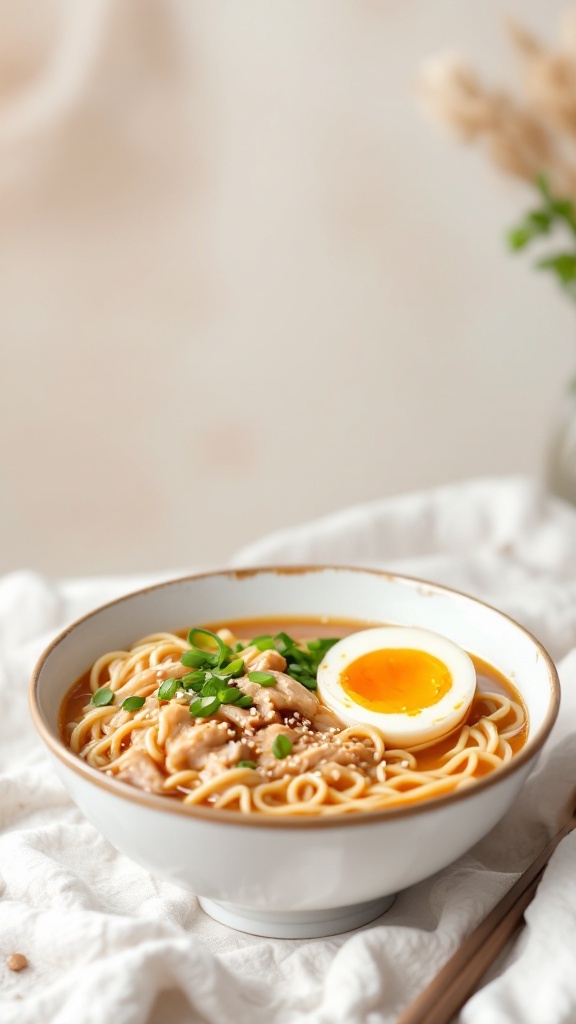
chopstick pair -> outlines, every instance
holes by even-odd
[[[448,1024],[473,992],[481,978],[503,948],[523,922],[524,912],[534,896],[548,861],[560,841],[576,827],[576,808],[574,808],[571,817],[523,873],[512,887],[468,937],[424,990],[407,1008],[399,1018],[396,1024]]]

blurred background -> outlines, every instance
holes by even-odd
[[[505,249],[504,232],[531,200],[528,189],[499,176],[477,151],[461,147],[428,122],[417,93],[419,73],[430,57],[457,46],[494,82],[512,82],[516,70],[504,32],[505,17],[515,14],[544,38],[554,40],[566,1],[544,0],[233,0],[0,0],[0,348],[2,364],[0,500],[0,572],[27,566],[58,576],[222,564],[237,547],[275,529],[394,493],[477,476],[541,472],[551,432],[575,365],[573,312],[554,285]]]

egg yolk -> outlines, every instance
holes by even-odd
[[[340,676],[341,687],[354,702],[373,711],[389,714],[416,714],[422,709],[432,706],[440,701],[452,686],[452,677],[446,665],[436,657],[420,650],[402,649],[383,649],[366,653],[347,666]]]

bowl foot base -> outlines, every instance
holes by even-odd
[[[204,912],[217,921],[237,930],[264,937],[295,939],[306,939],[323,937],[348,931],[365,925],[382,915],[390,908],[395,898],[393,894],[371,901],[354,905],[321,910],[278,912],[280,911],[262,911],[199,897],[199,903]]]

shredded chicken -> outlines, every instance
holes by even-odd
[[[316,695],[286,673],[286,659],[275,650],[261,651],[253,645],[238,655],[245,661],[247,672],[268,672],[274,677],[274,685],[266,686],[250,681],[246,675],[233,681],[240,691],[253,699],[251,708],[241,708],[234,704],[221,704],[217,712],[205,720],[191,717],[187,698],[173,699],[160,705],[156,743],[166,754],[165,767],[170,774],[189,769],[199,772],[201,779],[207,780],[245,761],[253,762],[261,778],[273,780],[287,775],[296,776],[311,770],[333,778],[342,766],[355,766],[365,769],[374,766],[374,750],[357,739],[339,742],[338,735],[343,727],[338,718],[320,703]],[[162,792],[165,776],[146,749],[148,730],[144,727],[131,732],[131,745],[118,762],[117,778],[153,792]],[[150,680],[158,683],[169,676],[181,677],[187,671],[184,666],[171,662],[150,671]],[[291,748],[286,757],[279,757],[273,747],[279,734],[290,740]],[[130,714],[119,709],[110,724],[120,725]],[[144,710],[159,706],[155,692],[146,699]]]
[[[132,746],[121,756],[120,767],[116,774],[116,778],[142,789],[155,793],[162,793],[165,777],[155,762],[146,751],[139,747]]]
[[[286,659],[276,650],[270,649],[261,653],[250,662],[250,671],[271,671],[284,672],[287,665]]]
[[[179,727],[176,732],[168,735],[165,745],[166,755],[166,763],[169,771],[175,772],[191,768],[200,769],[204,767],[210,755],[226,745],[230,739],[227,724],[213,719],[197,724],[191,717],[187,708],[184,708],[188,717],[188,725]]]
[[[268,671],[272,669],[283,671],[286,669],[286,659],[278,652],[272,649],[262,652],[255,645],[251,645],[239,653],[238,657],[244,661],[247,671]]]
[[[274,686],[263,687],[256,683],[250,682],[246,676],[238,680],[238,684],[243,693],[251,695],[254,703],[266,723],[279,720],[276,712],[285,711],[296,711],[306,718],[311,718],[318,713],[320,706],[318,699],[300,683],[291,677],[281,672],[268,670],[275,678],[276,682]]]

